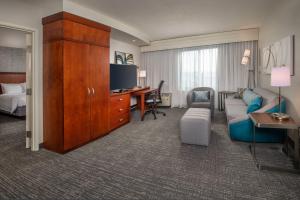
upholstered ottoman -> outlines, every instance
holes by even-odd
[[[181,139],[182,143],[201,145],[208,146],[210,140],[211,126],[211,114],[209,109],[203,108],[189,108],[183,116],[180,121]]]

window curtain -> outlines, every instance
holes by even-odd
[[[253,41],[249,42],[244,42],[224,44],[208,46],[168,50],[142,53],[141,60],[141,68],[147,71],[146,83],[153,88],[157,88],[160,81],[164,79],[165,83],[162,89],[162,92],[172,93],[172,107],[186,107],[186,97],[188,92],[195,87],[212,87],[217,92],[221,90],[229,90],[236,91],[239,87],[246,88],[248,84],[248,68],[253,67],[256,62],[257,48],[257,41]],[[249,66],[245,66],[241,65],[241,61],[245,49],[251,49],[251,60]]]

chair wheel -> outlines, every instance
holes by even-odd
[[[166,114],[163,114],[163,116],[166,116]]]

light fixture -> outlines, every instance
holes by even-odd
[[[141,78],[145,78],[146,76],[146,70],[140,70],[139,73],[139,77]]]
[[[247,65],[249,61],[249,57],[245,57],[245,55],[242,59],[241,65],[242,64],[243,65]]]
[[[250,57],[250,53],[251,53],[250,49],[245,49],[244,53],[244,57]]]
[[[277,67],[273,67],[271,73],[271,86],[278,87],[279,89],[279,93],[278,97],[279,101],[279,112],[277,113],[272,113],[272,116],[279,120],[288,119],[289,117],[287,114],[283,113],[282,114],[281,103],[282,99],[281,94],[281,87],[287,87],[291,85],[290,69],[288,66],[282,65],[284,66]]]
[[[138,74],[139,74],[139,79],[140,85],[141,87],[141,83],[143,79],[143,86],[145,86],[146,71],[147,70],[140,70]]]
[[[250,59],[251,51],[250,49],[245,49],[244,52],[241,63],[243,65],[248,65],[250,63]],[[255,73],[254,68],[255,70],[254,66],[253,69],[248,68],[248,88],[250,88],[250,74],[253,73],[253,85],[255,88],[256,83],[255,85]]]

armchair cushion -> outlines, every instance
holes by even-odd
[[[193,91],[193,97],[192,95],[193,99],[193,102],[208,102],[210,99],[210,92],[208,91]]]
[[[191,107],[196,108],[210,108],[211,106],[211,102],[192,102]]]

